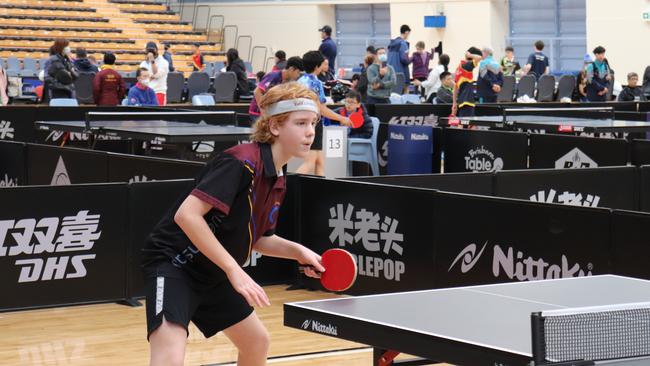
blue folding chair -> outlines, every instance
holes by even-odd
[[[402,97],[402,103],[407,104],[421,104],[421,100],[419,95],[415,94],[404,94],[400,97]]]
[[[371,137],[367,139],[363,138],[348,138],[348,175],[350,175],[352,171],[352,162],[355,161],[368,163],[371,168],[373,176],[379,176],[379,169],[377,153],[377,139],[380,122],[378,118],[374,117],[370,117],[372,121],[373,131]]]
[[[403,104],[402,96],[394,93],[392,94],[391,94],[389,99],[391,104]]]
[[[20,70],[21,70],[20,61],[18,58],[14,57],[9,57],[7,60],[7,66],[6,73],[7,71],[7,76],[19,76]]]
[[[36,59],[30,58],[24,58],[23,61],[23,69],[18,74],[22,77],[33,77],[37,75],[37,71],[38,71]]]
[[[69,107],[78,106],[78,103],[77,99],[73,98],[54,98],[50,100],[49,105],[50,106],[60,106]]]

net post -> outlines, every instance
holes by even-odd
[[[532,353],[533,357],[534,365],[542,365],[545,361],[545,351],[544,322],[544,318],[541,312],[535,312],[531,314],[531,327]]]
[[[86,111],[88,112],[85,112],[84,126],[86,131],[90,131],[90,127],[89,114],[90,112]]]

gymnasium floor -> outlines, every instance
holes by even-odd
[[[148,344],[146,340],[145,316],[144,307],[130,307],[114,303],[0,313],[0,365],[68,365],[72,366],[91,365],[148,365]],[[313,366],[336,365],[364,366],[371,365],[372,349],[364,345],[283,327],[282,303],[288,302],[337,297],[333,294],[300,290],[285,291],[286,285],[264,287],[273,306],[258,310],[258,314],[271,333],[270,364],[285,366],[309,365]],[[184,364],[189,366],[227,364],[236,361],[237,352],[225,336],[220,334],[207,341],[192,324]]]

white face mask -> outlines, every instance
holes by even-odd
[[[141,81],[140,79],[140,84],[144,86],[148,86],[150,84],[150,80],[148,79],[142,79]]]
[[[69,47],[65,47],[63,51],[65,55],[66,54],[70,54],[71,52],[71,48]]]
[[[386,62],[387,60],[387,55],[385,54],[380,54],[382,55],[378,55],[378,60],[381,62]]]

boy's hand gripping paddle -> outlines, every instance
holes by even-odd
[[[341,292],[350,288],[355,282],[357,275],[357,265],[353,255],[345,250],[336,248],[334,249],[330,249],[324,252],[321,257],[322,264],[325,268],[325,272],[322,271],[320,281],[324,288],[330,291],[337,292]]]

